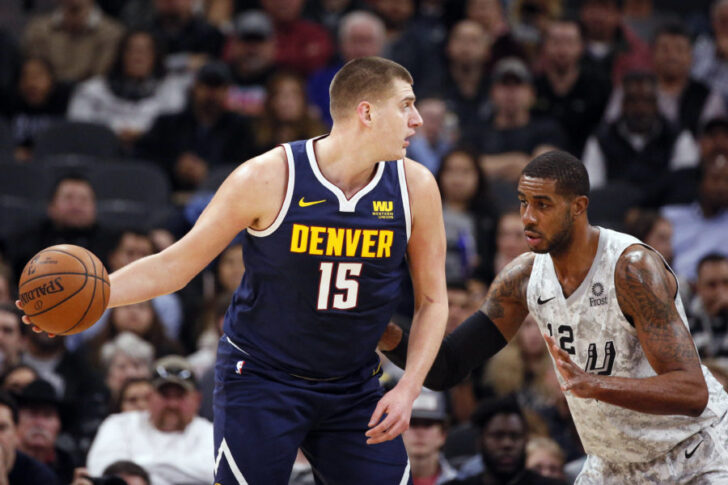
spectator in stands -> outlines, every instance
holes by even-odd
[[[153,346],[155,357],[159,357],[182,352],[178,342],[167,337],[163,326],[151,302],[146,301],[130,305],[112,308],[109,315],[109,323],[95,336],[88,343],[90,358],[91,362],[100,362],[102,345],[113,340],[123,332],[130,332]]]
[[[17,293],[17,289],[15,286],[15,281],[10,267],[0,261],[0,304],[7,303],[14,303],[14,297]]]
[[[697,200],[690,204],[667,206],[662,209],[662,214],[671,221],[674,229],[673,238],[674,262],[673,268],[679,276],[683,276],[690,281],[695,281],[697,274],[697,264],[702,257],[712,252],[728,255],[728,248],[725,237],[728,226],[728,159],[722,154],[714,158],[705,160],[701,164]]]
[[[162,114],[178,112],[184,108],[189,78],[183,75],[167,75],[156,39],[149,31],[133,30],[127,33],[121,41],[113,65],[106,75],[93,78],[82,83],[77,86],[71,99],[68,111],[68,119],[92,122],[109,126],[116,134],[125,146],[130,148],[136,139],[150,128],[155,118]]]
[[[542,46],[544,34],[551,22],[562,17],[563,0],[515,0],[509,3],[510,8],[509,17],[514,39],[520,44],[525,51],[527,60],[530,65],[534,63]]]
[[[448,315],[445,336],[453,331],[472,313],[471,310],[477,309],[479,302],[475,302],[471,293],[465,283],[458,281],[451,281],[447,283],[448,307]]]
[[[100,427],[88,456],[87,467],[92,476],[98,475],[110,463],[122,459],[133,460],[147,470],[154,485],[173,485],[181,483],[211,483],[213,479],[213,431],[211,422],[197,416],[200,399],[192,369],[184,358],[177,356],[170,356],[155,362],[153,379],[154,391],[151,396],[148,411],[134,411],[109,416]]]
[[[668,264],[672,264],[673,257],[672,240],[674,231],[671,222],[655,210],[633,208],[626,213],[625,220],[625,232],[634,236],[653,248],[660,253]]]
[[[557,121],[547,116],[533,116],[531,110],[535,101],[535,95],[531,73],[523,61],[517,58],[506,58],[498,62],[494,67],[490,96],[493,107],[493,112],[486,125],[479,130],[473,141],[484,155],[481,159],[481,166],[489,179],[516,181],[520,175],[522,169],[531,158],[542,151],[556,147],[560,148],[566,146],[566,138]]]
[[[712,36],[707,34],[700,36],[696,41],[694,47],[692,73],[695,78],[707,84],[720,93],[728,101],[728,0],[715,0],[711,6],[710,15],[712,30]]]
[[[653,74],[644,72],[633,72],[626,75],[622,82],[624,92],[621,117],[612,122],[602,124],[597,131],[587,142],[582,160],[587,169],[592,189],[601,187],[610,182],[620,181],[637,185],[646,193],[658,186],[663,178],[671,171],[695,165],[698,159],[697,144],[688,130],[677,131],[659,112],[657,101],[657,79]]]
[[[106,72],[111,65],[116,48],[123,33],[122,26],[104,14],[95,4],[94,0],[62,0],[56,10],[51,13],[39,16],[29,22],[23,37],[23,48],[27,56],[47,58],[60,81],[80,81]]]
[[[673,125],[690,130],[693,135],[697,135],[700,126],[713,118],[726,115],[726,108],[723,97],[717,90],[713,89],[707,84],[692,77],[690,71],[693,59],[690,35],[681,22],[672,22],[657,29],[653,44],[653,63],[657,81],[657,96],[659,112]],[[613,93],[606,116],[608,120],[616,119],[621,113],[623,90],[617,87]]]
[[[496,231],[496,250],[494,258],[494,274],[498,274],[507,264],[521,254],[528,251],[528,247],[523,236],[523,224],[518,211],[513,210],[505,212],[501,215],[498,221]]]
[[[673,12],[668,13],[661,9],[655,9],[654,0],[624,0],[622,8],[623,22],[628,27],[644,42],[650,43],[655,39],[655,35],[661,26],[676,20],[676,16]]]
[[[494,231],[497,214],[488,192],[487,181],[479,169],[475,154],[467,149],[456,148],[445,156],[436,177],[443,198],[443,214],[445,225],[447,242],[446,275],[449,281],[467,281],[481,264],[487,269],[494,252]]]
[[[649,46],[623,24],[620,8],[620,0],[585,0],[580,2],[579,15],[583,29],[586,48],[586,60],[589,66],[599,72],[605,77],[611,80],[614,85],[619,84],[626,73],[638,69],[644,69],[649,67],[651,62]]]
[[[472,137],[477,138],[480,125],[486,122],[489,113],[488,98],[489,79],[486,63],[490,55],[490,47],[492,40],[482,25],[473,20],[462,20],[453,26],[446,42],[444,67],[432,76],[416,81],[423,84],[423,96],[441,96],[449,109],[457,116],[464,138]]]
[[[100,363],[105,375],[104,381],[110,393],[110,400],[113,408],[113,403],[121,401],[121,391],[128,379],[149,379],[151,375],[151,368],[154,358],[155,350],[152,345],[131,332],[126,331],[119,334],[113,339],[102,345],[100,352]]]
[[[26,364],[21,363],[10,367],[2,374],[2,390],[14,395],[19,394],[25,386],[39,378],[38,372],[32,367]]]
[[[387,0],[374,0],[370,2],[375,12],[383,20],[386,30],[386,40],[382,56],[401,64],[410,72],[416,81],[413,86],[415,93],[419,96],[425,80],[437,75],[441,68],[440,57],[434,54],[439,51],[439,46],[436,40],[431,35],[431,31],[418,24],[416,17],[415,0],[407,0],[394,1]]]
[[[148,410],[149,406],[149,400],[154,389],[149,378],[128,378],[124,383],[120,391],[119,396],[118,405],[114,411],[115,412],[142,411]]]
[[[51,469],[18,449],[19,441],[17,432],[18,418],[17,406],[13,398],[4,392],[0,392],[0,483],[11,485],[45,484],[52,485],[59,485],[60,483]]]
[[[447,437],[448,421],[444,393],[431,391],[423,387],[420,395],[414,400],[409,428],[403,432],[402,437],[410,461],[412,477],[414,485],[439,485],[453,479],[457,476],[457,472],[447,461],[441,451]]]
[[[109,465],[101,474],[101,478],[106,478],[109,485],[116,485],[119,483],[111,479],[120,479],[127,485],[152,485],[151,478],[144,468],[131,461],[125,460],[119,460]],[[98,482],[98,478],[94,483],[88,475],[88,471],[84,468],[76,468],[74,476],[74,480],[70,485],[93,485]]]
[[[233,34],[229,43],[227,55],[233,80],[228,92],[227,106],[232,110],[245,116],[257,116],[262,114],[266,97],[266,87],[269,80],[276,70],[275,57],[275,37],[272,23],[269,17],[263,11],[244,11],[235,21]]]
[[[224,42],[224,37],[216,28],[208,24],[202,16],[197,14],[192,0],[154,0],[154,14],[149,21],[134,22],[133,26],[149,29],[155,37],[161,40],[162,48],[165,55],[165,65],[171,71],[196,71],[210,58],[216,58],[220,56]]]
[[[21,356],[25,348],[25,340],[26,327],[21,320],[22,315],[13,303],[8,302],[0,303],[0,373],[4,374],[7,370],[20,363]]]
[[[282,143],[300,139],[306,139],[327,133],[327,129],[318,116],[314,115],[308,104],[304,79],[292,72],[279,72],[270,79],[267,89],[267,96],[263,115],[255,121],[256,143],[260,150],[268,150]]]
[[[447,104],[444,99],[438,96],[427,96],[417,102],[419,111],[424,123],[410,140],[410,144],[407,150],[408,156],[426,166],[435,175],[439,169],[442,158],[452,149],[459,135],[457,115],[448,109]]]
[[[27,385],[17,397],[18,411],[18,418],[17,431],[19,439],[18,449],[46,465],[54,471],[60,483],[67,484],[72,480],[74,468],[78,465],[75,453],[75,444],[70,437],[61,435],[63,424],[62,420],[63,410],[63,405],[51,384],[39,378]]]
[[[559,123],[568,138],[567,150],[576,154],[582,154],[586,140],[599,123],[609,97],[610,83],[608,79],[589,69],[584,69],[581,61],[585,50],[580,26],[576,21],[565,19],[551,22],[545,31],[540,62],[543,71],[535,80],[536,98],[535,111],[553,116]]]
[[[333,54],[334,50],[333,42],[327,30],[322,26],[302,18],[304,0],[290,0],[286,2],[282,2],[275,0],[261,0],[260,4],[273,21],[276,40],[276,64],[281,67],[291,69],[306,77],[326,65]]]
[[[565,482],[542,476],[535,472],[525,468],[526,452],[526,444],[528,436],[528,425],[521,409],[513,397],[507,397],[484,401],[473,416],[473,421],[481,430],[480,441],[482,458],[485,468],[481,473],[469,477],[448,482],[451,485],[480,485],[484,483],[499,485],[557,485]]]
[[[113,242],[113,233],[97,224],[96,217],[96,203],[94,190],[89,181],[81,174],[68,174],[62,176],[55,182],[47,208],[47,217],[38,227],[12,237],[8,249],[15,274],[21,274],[26,263],[36,252],[46,247],[63,243],[79,245],[86,248],[104,260]]]
[[[518,57],[524,59],[526,58],[526,53],[522,46],[516,41],[512,34],[503,9],[503,3],[499,0],[466,0],[465,5],[465,15],[467,19],[472,20],[482,25],[490,41],[491,46],[490,50],[491,54],[487,61],[486,67],[490,70],[500,60],[507,57]]]
[[[565,481],[564,464],[565,466],[565,454],[558,444],[550,438],[541,436],[537,436],[529,439],[526,448],[526,468],[535,472],[543,476]]]
[[[381,55],[386,41],[386,32],[384,24],[381,19],[371,13],[364,11],[353,11],[343,16],[338,31],[338,54],[329,65],[313,72],[309,78],[307,87],[308,95],[312,105],[318,107],[321,118],[327,126],[331,126],[332,120],[329,110],[329,86],[336,72],[347,62],[356,58]]]
[[[31,159],[35,136],[52,124],[65,118],[70,94],[70,85],[57,81],[52,67],[48,61],[40,57],[31,57],[24,60],[20,68],[20,75],[15,87],[3,97],[2,108],[2,114],[8,121],[16,148],[15,155],[17,160],[25,162]]]
[[[227,92],[231,79],[227,66],[221,62],[213,61],[202,67],[197,74],[186,110],[180,113],[159,116],[149,131],[138,140],[136,148],[137,156],[157,162],[168,174],[175,190],[190,190],[196,188],[205,179],[210,168],[218,165],[239,163],[251,157],[256,150],[252,129],[247,119],[228,110],[226,106]]]
[[[701,357],[706,358],[710,357],[728,359],[728,256],[716,253],[711,253],[701,258],[697,266],[696,294],[688,307],[690,318],[691,332]]]

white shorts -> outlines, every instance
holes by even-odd
[[[619,463],[609,462],[592,455],[588,456],[583,468],[575,481],[575,485],[659,484],[722,485],[728,484],[728,413],[726,413],[718,423],[704,429],[681,442],[666,454],[648,462],[640,463]]]

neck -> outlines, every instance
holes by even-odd
[[[575,228],[568,246],[557,252],[551,252],[551,256],[558,279],[562,286],[565,296],[569,296],[579,285],[589,271],[594,260],[598,246],[599,238],[599,230],[592,226],[586,224],[583,229]]]
[[[411,456],[410,461],[413,478],[425,478],[435,476],[439,471],[440,469],[438,453],[425,456]]]
[[[53,463],[55,459],[55,451],[53,447],[29,446],[25,446],[21,444],[19,446],[19,450],[34,458],[42,463],[47,464]]]
[[[31,345],[28,348],[28,353],[33,357],[37,359],[44,360],[50,360],[60,355],[64,351],[57,349],[44,349],[40,347]]]
[[[326,179],[341,189],[348,199],[366,185],[371,179],[374,173],[377,162],[385,159],[377,151],[377,143],[362,136],[357,136],[353,133],[358,127],[342,127],[334,126],[329,136],[314,142],[314,151],[319,168]]]
[[[567,66],[550,66],[547,68],[545,73],[555,93],[561,95],[566,94],[573,86],[579,77],[580,71],[578,64]]]

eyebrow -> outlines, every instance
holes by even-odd
[[[549,196],[543,195],[535,195],[531,198],[539,200],[545,200],[551,202],[554,200]],[[518,192],[518,196],[522,198],[526,198],[526,196],[523,192],[519,191]]]
[[[402,98],[401,102],[412,101],[414,102],[416,99],[417,98],[413,95],[409,95]]]

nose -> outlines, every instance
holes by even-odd
[[[537,221],[533,210],[532,210],[530,205],[521,208],[521,217],[524,227],[528,227],[535,224]]]
[[[413,106],[413,110],[412,115],[410,119],[410,126],[413,127],[417,127],[422,126],[423,122],[423,120],[419,112],[416,107]]]

